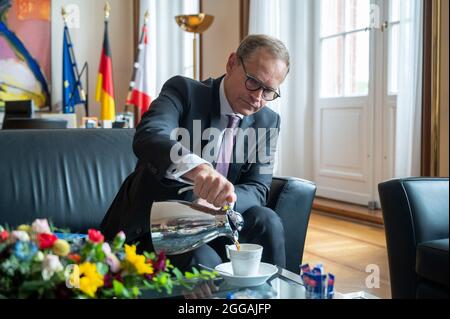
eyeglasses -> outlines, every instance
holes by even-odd
[[[281,93],[279,89],[278,88],[279,93],[274,90],[265,86],[262,82],[247,73],[243,60],[240,56],[239,58],[240,60],[244,70],[246,77],[245,85],[248,90],[251,91],[257,91],[261,89],[263,89],[262,94],[262,98],[267,101],[272,101],[282,96],[279,94]]]

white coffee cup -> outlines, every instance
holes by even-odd
[[[233,275],[238,276],[252,276],[257,275],[259,271],[259,267],[262,255],[263,248],[261,245],[253,244],[240,244],[240,250],[237,250],[236,245],[226,245],[226,253],[231,262],[233,271]]]

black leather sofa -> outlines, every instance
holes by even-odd
[[[385,227],[389,263],[392,297],[397,298],[419,299],[428,298],[449,298],[449,178],[417,178],[395,179],[381,183],[378,186]]]
[[[133,129],[70,129],[62,130],[0,130],[0,224],[18,225],[22,223],[31,223],[34,219],[46,217],[58,227],[68,228],[73,232],[82,233],[91,228],[98,228],[103,217],[123,181],[133,170],[137,160],[132,150]],[[285,227],[287,264],[287,269],[298,273],[302,257],[307,227],[316,187],[313,183],[295,178],[274,177],[268,205],[280,215]]]

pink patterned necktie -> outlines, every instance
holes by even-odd
[[[230,161],[234,145],[235,134],[235,130],[238,126],[240,119],[237,115],[228,115],[228,124],[225,130],[222,141],[221,146],[217,160],[216,169],[221,174],[225,177],[227,177],[229,168]]]

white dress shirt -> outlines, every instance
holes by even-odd
[[[190,182],[180,177],[196,167],[201,164],[209,164],[212,168],[212,163],[211,163],[197,155],[193,153],[183,155],[178,163],[172,163],[169,167],[166,173],[165,177],[169,179],[176,180],[182,182]],[[219,91],[220,105],[221,116],[218,129],[222,132],[221,133],[217,141],[217,144],[215,150],[219,150],[225,130],[227,126],[228,122],[228,115],[235,115],[241,118],[241,121],[244,116],[241,114],[234,112],[231,107],[225,94],[224,85],[224,79],[222,79],[220,85]],[[214,155],[217,157],[220,153],[217,151]]]

